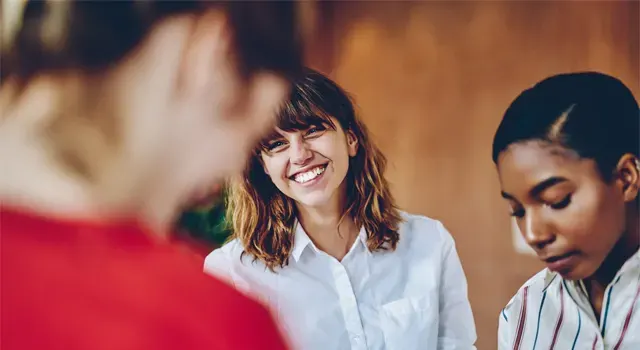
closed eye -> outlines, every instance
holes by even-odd
[[[561,201],[551,204],[550,205],[551,208],[558,210],[566,208],[571,202],[571,194],[566,195]]]

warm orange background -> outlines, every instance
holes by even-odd
[[[498,312],[523,282],[542,266],[535,259],[516,254],[512,245],[507,207],[501,200],[490,152],[493,134],[505,108],[520,91],[548,75],[565,71],[598,70],[620,77],[640,97],[639,27],[640,7],[638,1],[512,2],[479,1],[431,2],[320,2],[319,36],[310,49],[310,64],[329,74],[353,94],[364,119],[392,163],[387,175],[393,184],[393,191],[402,209],[441,219],[454,235],[467,276],[479,336],[478,349],[495,349]]]

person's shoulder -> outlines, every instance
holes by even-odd
[[[224,349],[250,349],[260,345],[259,341],[250,341],[246,335],[247,330],[257,330],[256,337],[268,344],[275,344],[273,349],[281,349],[282,342],[270,314],[266,308],[257,301],[235,289],[225,281],[216,277],[207,275],[202,272],[201,265],[177,252],[172,258],[173,268],[165,267],[165,272],[156,275],[154,293],[146,298],[154,298],[161,307],[157,312],[155,322],[165,329],[171,329],[174,335],[181,335],[185,342],[194,342],[195,349],[204,344],[229,344]]]
[[[206,272],[224,276],[225,278],[229,277],[232,270],[237,271],[241,270],[246,271],[262,272],[266,270],[266,266],[252,255],[245,252],[244,246],[242,244],[238,239],[233,239],[222,246],[214,250],[205,257],[204,264],[204,271]]]
[[[224,280],[214,276],[210,276],[194,269],[180,273],[180,290],[187,289],[182,292],[178,291],[171,291],[189,296],[187,298],[183,298],[184,306],[191,308],[205,318],[212,318],[218,321],[222,318],[230,317],[230,313],[243,314],[250,314],[254,312],[262,312],[262,307],[258,303],[236,289]],[[232,317],[232,320],[241,321],[243,320]]]
[[[242,257],[244,249],[243,248],[240,241],[237,239],[233,239],[220,247],[214,250],[206,256],[205,261],[205,267],[222,264],[227,265],[233,261],[238,260],[239,261]]]
[[[451,234],[447,231],[442,222],[436,219],[422,215],[408,213],[400,210],[402,221],[400,224],[400,230],[401,239],[409,239],[412,243],[419,242],[428,242],[432,246],[434,243],[445,244],[452,240]]]
[[[202,259],[197,259],[185,253],[174,246],[165,245],[156,250],[158,273],[153,274],[153,278],[152,282],[156,283],[164,288],[164,292],[169,293],[189,294],[193,298],[198,298],[207,299],[206,304],[215,304],[220,298],[225,299],[233,303],[235,301],[242,303],[246,302],[234,288],[221,280],[217,278],[205,275],[202,271]],[[162,294],[162,289],[158,291]],[[174,286],[181,285],[177,288]]]
[[[501,317],[505,318],[506,321],[512,313],[520,313],[522,306],[528,303],[532,300],[537,300],[543,297],[545,291],[555,283],[558,283],[561,279],[557,274],[545,268],[537,273],[526,281],[518,290],[503,309]]]
[[[438,225],[442,225],[439,220],[422,215],[409,213],[404,211],[399,211],[402,220],[400,225],[401,229],[409,229],[424,232],[433,232],[438,230]]]

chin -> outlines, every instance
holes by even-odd
[[[558,274],[560,274],[561,277],[566,280],[574,281],[584,279],[579,276],[574,274],[573,271],[567,272],[563,271],[559,271]]]
[[[310,194],[303,196],[300,197],[295,201],[302,205],[306,207],[320,207],[325,205],[329,203],[329,196],[324,195],[324,193],[320,193],[322,194]]]
[[[585,267],[581,266],[575,266],[575,267],[567,271],[558,271],[558,272],[564,279],[573,281],[582,280],[587,278],[591,276],[596,272],[594,271],[590,273],[588,272],[592,269],[586,269]]]

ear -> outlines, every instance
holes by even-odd
[[[636,199],[640,190],[640,160],[635,156],[631,154],[625,154],[620,159],[616,168],[617,178],[621,183],[622,187],[624,200],[630,202]]]
[[[348,153],[350,157],[354,157],[357,153],[358,147],[358,141],[357,137],[353,131],[349,129],[346,134],[347,139]]]
[[[183,55],[180,78],[178,82],[182,95],[199,95],[212,92],[208,91],[216,80],[225,79],[220,75],[229,70],[230,64],[231,37],[228,30],[226,17],[221,11],[210,10],[194,18],[191,34]]]

